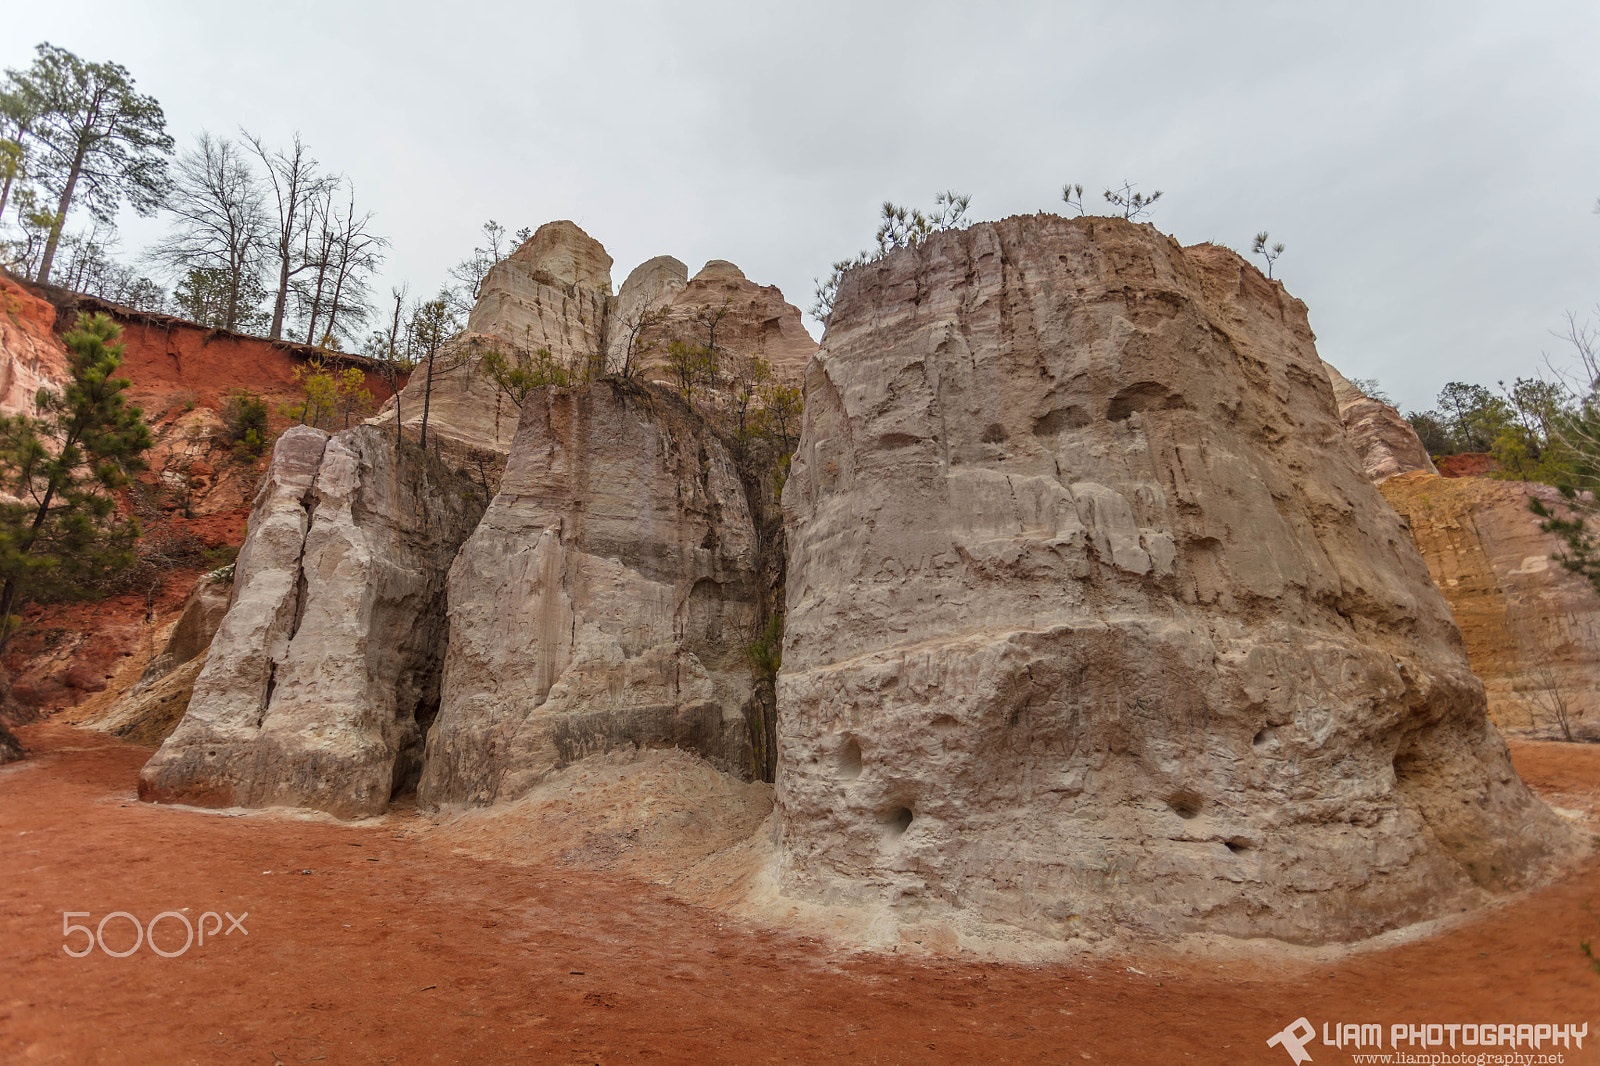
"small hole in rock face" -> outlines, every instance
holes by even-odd
[[[1170,809],[1184,819],[1192,819],[1200,814],[1204,801],[1196,793],[1185,791],[1174,794],[1168,798],[1167,802]]]
[[[862,750],[856,738],[848,738],[838,753],[837,766],[837,776],[843,780],[853,780],[859,777],[862,771]]]
[[[1259,748],[1264,746],[1272,740],[1273,736],[1273,731],[1269,728],[1263,728],[1254,737],[1252,743],[1254,747]]]
[[[906,807],[900,807],[889,812],[882,820],[890,836],[897,837],[904,834],[911,824],[914,816],[910,808]]]
[[[1240,838],[1234,838],[1225,842],[1225,846],[1233,853],[1239,853],[1249,850],[1249,846],[1247,842]]]

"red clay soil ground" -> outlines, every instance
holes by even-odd
[[[1557,1049],[1563,1062],[1600,1062],[1600,978],[1578,944],[1600,941],[1600,855],[1557,884],[1512,900],[1425,940],[1314,964],[1289,957],[1244,962],[1150,956],[1043,966],[860,954],[795,935],[746,926],[669,899],[661,890],[595,873],[520,868],[447,854],[392,822],[356,826],[278,816],[242,817],[136,803],[135,774],[152,751],[50,721],[20,731],[34,757],[0,771],[0,1060],[7,1063],[579,1063],[942,1062],[1292,1064],[1286,1052],[1265,1040],[1303,1015],[1320,1031],[1323,1023],[1497,1023],[1588,1023],[1582,1051]],[[97,925],[108,912],[125,911],[144,923],[167,911],[247,913],[245,928],[165,959],[144,946],[124,958],[64,953],[63,911],[89,911],[73,923]],[[1516,744],[1519,767],[1571,799],[1600,793],[1600,745]],[[133,944],[133,926],[116,917],[103,930],[112,951]],[[1307,1049],[1315,1066],[1358,1060],[1317,1040]],[[183,942],[182,924],[169,917],[158,928],[158,945],[175,952]]]

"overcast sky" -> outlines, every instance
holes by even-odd
[[[727,258],[804,309],[828,264],[869,244],[882,200],[927,206],[940,189],[969,192],[976,219],[1055,208],[1064,181],[1082,182],[1092,196],[1125,178],[1165,193],[1152,220],[1185,244],[1211,240],[1244,251],[1261,228],[1288,246],[1275,271],[1308,306],[1322,356],[1351,377],[1378,377],[1403,407],[1426,407],[1446,380],[1488,383],[1536,371],[1567,311],[1591,314],[1600,298],[1599,3],[1548,0],[1419,2],[870,3],[647,2],[478,4],[317,2],[232,5],[192,0],[8,3],[0,66],[25,67],[43,39],[90,59],[119,61],[162,106],[181,148],[202,130],[232,135],[240,124],[276,143],[298,132],[326,167],[347,174],[393,244],[386,279],[431,290],[470,249],[485,218],[516,228],[570,217],[609,249],[616,285],[644,258],[671,253],[696,270],[707,258]],[[126,258],[159,233],[159,225],[133,220],[123,227]]]

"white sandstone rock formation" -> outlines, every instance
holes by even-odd
[[[419,801],[428,806],[487,803],[523,795],[547,774],[589,755],[618,748],[675,746],[695,751],[726,771],[742,774],[751,762],[746,716],[753,698],[753,674],[744,650],[757,628],[756,539],[743,487],[725,450],[695,415],[674,399],[623,383],[603,382],[582,388],[542,390],[529,397],[499,493],[450,571],[449,637],[438,718],[428,738]]]
[[[788,618],[779,693],[779,881],[790,895],[888,908],[907,920],[964,915],[1066,939],[1126,931],[1165,935],[1201,931],[1311,942],[1355,938],[1543,877],[1576,838],[1516,777],[1446,607],[1400,521],[1368,481],[1345,435],[1301,305],[1225,248],[1183,248],[1151,228],[1109,218],[1032,216],[941,234],[846,276],[822,349],[808,371],[804,433],[784,495],[789,530]]]
[[[602,332],[607,300],[611,292],[611,258],[602,245],[569,220],[546,223],[508,258],[494,265],[484,280],[467,326],[470,331],[482,334],[496,334],[532,348],[570,343],[575,337],[598,336]]]
[[[449,563],[481,514],[486,499],[480,487],[410,447],[398,464],[393,436],[377,427],[361,427],[329,437],[317,429],[294,427],[281,436],[251,516],[251,532],[237,560],[233,603],[220,624],[182,722],[141,773],[140,796],[148,800],[215,806],[303,805],[346,817],[376,814],[418,773],[423,732],[438,707],[439,647],[444,638],[444,583]]]

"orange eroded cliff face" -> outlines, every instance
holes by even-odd
[[[1563,569],[1550,555],[1563,546],[1556,537],[1542,532],[1527,503],[1533,495],[1556,507],[1560,496],[1548,486],[1475,477],[1435,477],[1419,471],[1390,477],[1378,489],[1410,526],[1413,539],[1449,604],[1466,644],[1471,666],[1486,687],[1491,718],[1502,728],[1560,732],[1554,713],[1563,702],[1571,715],[1575,734],[1600,732],[1600,598],[1583,579]]]
[[[126,659],[153,641],[155,631],[175,616],[198,573],[225,557],[214,552],[243,543],[249,509],[267,459],[236,455],[222,416],[227,392],[237,388],[249,389],[268,402],[274,434],[290,424],[283,409],[305,395],[294,373],[320,354],[317,349],[210,329],[171,316],[143,314],[64,290],[28,285],[0,271],[0,414],[34,413],[33,397],[41,387],[59,387],[69,375],[63,336],[82,313],[107,313],[122,327],[123,375],[132,381],[127,396],[143,410],[155,441],[145,457],[149,469],[119,499],[120,510],[137,518],[144,532],[137,584],[97,602],[26,607],[28,630],[8,647],[4,665],[10,673],[14,714],[24,717],[80,704],[87,698],[116,687]],[[392,394],[370,362],[327,352],[330,363],[360,366],[375,409]]]
[[[33,399],[40,386],[62,382],[68,373],[65,354],[55,335],[56,311],[51,304],[4,273],[0,273],[0,414],[15,414],[33,410]]]

